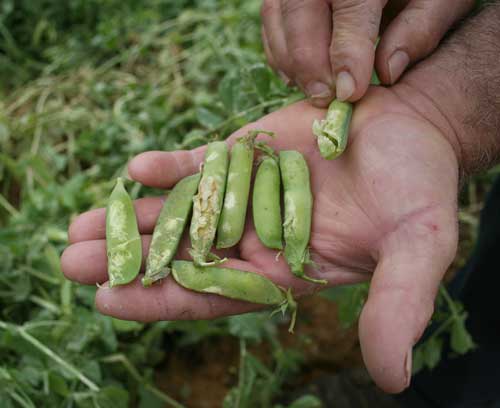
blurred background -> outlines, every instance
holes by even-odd
[[[372,386],[362,366],[355,324],[367,293],[367,285],[336,288],[301,302],[295,336],[287,334],[287,322],[284,318],[269,319],[267,311],[211,321],[141,323],[127,322],[100,315],[93,307],[95,288],[78,285],[63,279],[58,258],[67,243],[66,231],[72,217],[91,208],[104,206],[116,177],[125,174],[127,161],[141,151],[188,149],[228,135],[242,125],[303,97],[296,89],[286,88],[265,64],[260,38],[259,0],[36,0],[1,0],[0,13],[0,407],[7,407],[282,407],[302,408],[326,406],[357,407],[365,400],[379,407],[387,399]],[[474,345],[463,324],[467,314],[442,288],[433,322],[439,334],[423,340],[415,351],[414,370],[432,369],[446,352],[464,354]],[[474,245],[478,215],[497,168],[465,185],[460,199],[461,245],[450,275],[462,265]],[[128,188],[134,198],[165,193],[129,182]]]

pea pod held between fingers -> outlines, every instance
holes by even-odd
[[[132,201],[124,187],[122,178],[118,178],[115,186],[109,198],[106,214],[106,239],[108,264],[109,286],[121,285],[129,283],[136,278],[140,270],[142,257],[142,246],[135,213]]]
[[[281,183],[280,182],[280,173],[277,156],[265,155],[258,168],[254,183],[252,209],[253,209],[253,220],[257,235],[262,244],[271,249],[282,249],[282,226],[280,196]]]
[[[256,130],[249,132],[246,136],[239,138],[232,147],[227,180],[224,202],[219,222],[217,234],[217,248],[228,248],[237,244],[240,240],[244,230],[253,163],[255,139],[259,133],[264,133],[272,135],[272,133]]]
[[[304,268],[304,264],[310,263],[308,247],[311,231],[313,199],[310,184],[310,178],[308,166],[302,154],[296,151],[281,151],[279,155],[280,167],[284,190],[284,207],[285,214],[283,226],[284,231],[285,247],[284,255],[291,270],[294,275],[305,280],[316,283],[327,284],[326,280],[315,279],[305,275]]]
[[[190,253],[196,265],[204,265],[213,264],[206,259],[218,259],[215,255],[209,254],[214,240],[222,207],[226,183],[228,164],[228,148],[225,142],[213,142],[208,144],[205,156],[201,179],[198,188],[198,192],[193,199],[193,214],[190,228],[191,248]]]
[[[170,192],[157,221],[154,231],[146,263],[146,273],[142,280],[143,287],[149,286],[156,281],[166,277],[170,272],[168,265],[173,258],[176,252],[193,205],[193,197],[196,193],[201,176],[199,172],[197,174],[183,178]]]
[[[265,305],[278,305],[283,313],[288,306],[292,311],[292,319],[289,331],[293,331],[293,326],[295,322],[296,308],[296,304],[291,295],[291,291],[284,292],[270,280],[261,275],[251,272],[228,268],[223,268],[214,266],[200,267],[189,261],[172,261],[172,274],[177,283],[187,289],[198,292],[214,294],[229,298]]]
[[[313,134],[317,137],[317,141],[321,156],[326,159],[330,160],[336,158],[342,154],[347,144],[349,134],[349,130],[352,114],[352,104],[348,102],[342,102],[337,100],[333,100],[328,109],[325,120],[315,120],[312,127]]]

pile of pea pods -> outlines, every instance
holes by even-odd
[[[176,282],[184,288],[198,292],[215,294],[229,298],[265,305],[274,305],[283,312],[289,307],[293,313],[291,327],[292,332],[295,319],[296,304],[289,289],[285,291],[263,276],[254,272],[231,269],[220,266],[226,261],[211,252],[212,246],[221,249],[237,246],[244,232],[253,170],[255,148],[260,150],[258,166],[254,180],[252,206],[253,221],[258,238],[264,246],[279,251],[284,250],[284,256],[293,274],[308,281],[323,284],[327,281],[311,278],[304,273],[304,265],[310,262],[308,248],[310,236],[313,202],[308,165],[302,154],[297,151],[281,151],[277,154],[265,143],[255,141],[260,133],[272,134],[262,131],[250,131],[247,135],[236,140],[231,149],[230,156],[228,145],[220,141],[208,143],[201,172],[181,179],[170,192],[156,223],[146,262],[146,271],[142,281],[143,287],[148,287],[171,273]],[[110,287],[129,283],[137,277],[141,266],[141,242],[133,205],[120,178],[110,197],[107,209],[106,226],[109,283]],[[183,233],[189,220],[190,254],[192,261],[174,260]],[[283,189],[284,218],[281,209],[281,193]]]

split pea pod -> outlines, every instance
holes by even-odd
[[[201,174],[197,174],[186,177],[179,181],[171,191],[161,211],[155,227],[146,263],[146,271],[142,281],[143,286],[149,286],[156,281],[166,277],[170,272],[168,265],[173,258],[176,252],[193,205],[193,196],[196,194]]]
[[[252,205],[253,215],[253,220],[257,235],[262,244],[271,249],[282,249],[282,226],[280,196],[280,190],[281,186],[280,179],[280,173],[277,156],[272,155],[265,155],[258,168],[254,184]]]
[[[229,298],[265,305],[276,305],[283,312],[289,307],[292,312],[292,318],[289,331],[293,332],[293,327],[295,323],[296,309],[297,305],[292,296],[291,291],[285,292],[268,279],[263,276],[256,273],[229,268],[224,268],[213,266],[203,267],[197,266],[193,263],[188,261],[172,261],[172,274],[177,283],[187,289],[198,292],[218,295]]]
[[[350,102],[344,101],[333,100],[329,106],[325,119],[321,120],[315,120],[312,127],[313,134],[317,137],[318,146],[322,157],[329,160],[334,159],[341,155],[345,149],[347,144],[349,133],[350,124],[352,117],[353,106]],[[370,82],[371,85],[380,85],[380,81],[374,68]],[[376,40],[378,45],[379,39]]]
[[[240,240],[244,230],[253,163],[255,138],[261,132],[257,131],[250,131],[247,136],[239,138],[232,147],[227,180],[224,202],[219,222],[217,233],[217,248],[228,248],[237,244]]]
[[[313,133],[316,137],[320,153],[322,157],[329,160],[334,159],[342,154],[346,147],[348,139],[353,106],[348,102],[342,102],[334,99],[329,106],[325,119],[321,120],[315,120],[312,127]]]
[[[215,260],[216,256],[210,253],[214,240],[223,203],[228,167],[228,148],[225,142],[213,142],[208,144],[197,194],[193,197],[193,214],[190,227],[191,248],[190,253],[195,264],[200,265],[212,264],[207,259]]]
[[[142,246],[135,213],[132,201],[124,187],[122,178],[118,178],[115,186],[109,198],[106,214],[106,237],[109,283],[110,287],[126,284],[130,282],[136,278],[140,270],[142,257]]]
[[[279,161],[284,191],[284,211],[285,213],[283,227],[284,231],[285,247],[284,255],[293,275],[311,282],[326,284],[326,281],[312,278],[306,275],[304,271],[304,264],[310,263],[308,247],[309,243],[312,219],[313,198],[310,185],[310,178],[308,166],[302,154],[296,151],[281,151],[279,155]]]

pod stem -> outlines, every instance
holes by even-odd
[[[285,289],[280,287],[286,294],[286,299],[271,313],[270,317],[271,317],[280,312],[284,315],[289,308],[291,315],[291,319],[288,331],[290,333],[294,333],[294,329],[296,322],[297,313],[298,305],[297,301],[293,297],[291,288]]]

